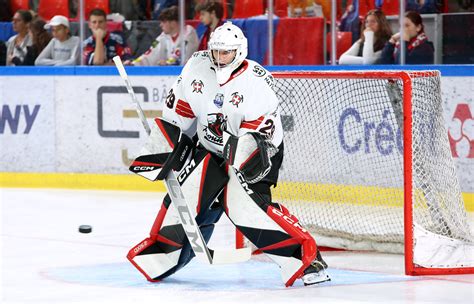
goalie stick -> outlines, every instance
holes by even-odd
[[[173,203],[177,210],[186,235],[195,254],[199,259],[210,264],[220,264],[241,262],[249,260],[251,256],[251,252],[250,248],[245,248],[230,250],[213,250],[207,247],[203,237],[195,219],[196,216],[186,201],[174,171],[171,169],[164,181],[167,189]],[[137,99],[122,62],[119,56],[115,56],[113,60],[119,73],[125,84],[128,92],[131,97],[143,126],[149,136],[151,131],[140,104]]]

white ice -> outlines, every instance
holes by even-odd
[[[474,303],[474,275],[433,276],[413,277],[404,275],[402,255],[354,252],[322,252],[330,267],[329,271],[333,281],[317,286],[305,287],[299,282],[293,288],[285,288],[276,265],[258,258],[239,264],[219,266],[209,266],[195,260],[174,275],[160,283],[149,283],[125,258],[129,249],[147,236],[160,205],[162,194],[158,193],[60,190],[54,189],[0,189],[1,215],[1,279],[0,290],[2,303],[159,303],[163,304],[178,303],[343,303]],[[211,243],[214,248],[233,245],[233,233],[227,220],[218,226]],[[78,226],[82,224],[93,225],[93,231],[89,234],[78,233]]]

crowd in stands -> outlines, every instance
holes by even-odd
[[[106,4],[99,7],[86,7],[89,31],[93,34],[85,40],[83,50],[80,49],[80,39],[72,34],[70,20],[77,21],[78,7],[79,0],[64,0],[68,9],[64,15],[55,15],[47,19],[40,15],[42,0],[17,1],[13,0],[0,0],[0,21],[11,21],[15,35],[9,38],[7,42],[0,41],[0,65],[14,66],[23,65],[78,65],[82,61],[88,65],[109,65],[114,56],[119,55],[126,64],[139,66],[178,65],[184,64],[196,50],[205,50],[211,33],[217,27],[227,18],[241,14],[238,3],[243,1],[195,0],[186,1],[185,15],[187,19],[199,20],[205,26],[205,30],[199,38],[194,26],[186,25],[182,34],[180,30],[178,0],[124,0],[90,1],[85,3]],[[450,2],[439,0],[406,0],[407,13],[405,15],[403,37],[398,33],[393,33],[383,11],[390,6],[398,5],[398,0],[377,0],[369,1],[347,0],[345,13],[340,15],[339,31],[352,33],[352,45],[339,57],[339,64],[400,64],[400,40],[405,41],[406,64],[425,64],[434,63],[434,47],[424,31],[422,13],[437,13],[449,10]],[[158,20],[161,33],[139,54],[133,54],[123,34],[119,31],[112,31],[106,27],[111,14],[119,14],[123,20]],[[321,0],[285,1],[275,0],[275,16],[301,17],[324,16],[327,12],[327,5],[330,1]],[[458,0],[458,5],[461,10],[474,12],[474,0]],[[263,0],[255,0],[253,8],[258,4],[259,11],[263,13],[267,2]],[[29,10],[21,8],[20,2],[27,3]],[[364,10],[368,10],[365,15],[360,15]]]
[[[434,48],[433,43],[429,41],[427,36],[424,31],[424,27],[421,15],[415,11],[409,11],[405,13],[403,24],[404,28],[403,37],[398,32],[393,35],[385,15],[379,10],[370,10],[364,18],[363,28],[361,38],[354,43],[351,48],[341,55],[338,63],[342,65],[381,64],[400,64],[400,51],[401,45],[400,40],[406,41],[404,45],[406,57],[405,64],[434,64]]]

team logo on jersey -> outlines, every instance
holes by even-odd
[[[242,104],[244,99],[243,95],[242,95],[237,92],[235,92],[231,94],[232,97],[230,101],[228,101],[234,105],[234,106],[238,107],[238,106],[241,102]]]
[[[199,93],[203,94],[202,89],[204,86],[203,82],[200,80],[193,80],[191,84],[193,88],[193,93]]]
[[[212,113],[207,116],[208,125],[204,130],[207,134],[203,137],[210,142],[219,145],[223,145],[223,129],[225,125],[225,118],[223,114],[221,113]]]
[[[263,77],[266,73],[266,72],[261,66],[257,65],[255,65],[253,69],[253,74],[254,72],[255,76],[259,77]]]
[[[224,100],[224,95],[220,93],[217,93],[214,99],[214,103],[218,108],[222,108]]]

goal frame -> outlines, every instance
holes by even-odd
[[[287,78],[300,79],[384,79],[401,81],[403,94],[403,184],[404,192],[403,201],[404,209],[403,213],[404,217],[404,254],[405,274],[413,276],[423,275],[474,274],[474,267],[450,268],[427,268],[416,265],[413,261],[414,259],[413,251],[414,247],[413,216],[413,139],[412,134],[413,128],[412,105],[412,96],[413,91],[412,78],[427,76],[440,76],[440,71],[379,71],[305,71],[283,72],[272,72],[273,77],[277,79]],[[236,246],[239,248],[244,247],[244,236],[237,229],[236,234]]]

